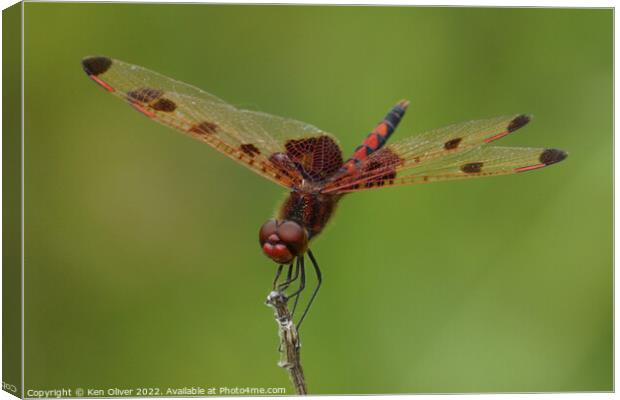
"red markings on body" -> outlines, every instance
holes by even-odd
[[[384,123],[381,123],[376,127],[375,132],[381,135],[382,136],[386,136],[388,132],[388,128],[386,123],[382,122]]]
[[[98,84],[110,92],[114,92],[115,91],[113,87],[112,87],[102,80],[96,76],[94,75],[90,75],[88,76]]]
[[[343,168],[347,171],[347,175],[350,174],[354,173],[357,169],[353,161],[350,161],[343,165]]]
[[[352,159],[351,159],[344,165],[346,166],[351,165],[355,166],[355,158],[359,161],[364,160],[367,156],[367,151],[366,147],[363,146],[353,153]]]
[[[542,164],[538,164],[530,166],[523,167],[515,169],[516,172],[523,172],[540,168],[544,167],[547,165],[546,164]]]
[[[364,143],[373,149],[377,147],[379,143],[377,136],[377,135],[372,134]]]

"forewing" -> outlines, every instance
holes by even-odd
[[[259,174],[283,186],[288,187],[299,185],[303,177],[298,166],[287,158],[283,160],[281,154],[287,154],[287,147],[301,153],[307,148],[297,149],[303,144],[307,145],[307,139],[315,138],[323,142],[328,141],[340,151],[335,138],[315,127],[295,120],[253,111],[238,109],[213,95],[187,84],[177,81],[141,67],[105,57],[91,57],[83,60],[83,68],[94,81],[116,96],[126,101],[143,114],[154,120],[206,143],[228,156],[242,163]]]
[[[414,168],[409,169],[404,173],[396,175],[375,177],[339,189],[337,193],[343,193],[387,186],[394,186],[483,177],[518,173],[542,168],[559,162],[566,158],[567,154],[563,150],[553,149],[485,146],[463,153],[457,154]]]

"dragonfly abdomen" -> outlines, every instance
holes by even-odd
[[[336,175],[339,177],[345,175],[354,173],[368,156],[383,147],[396,128],[403,117],[410,102],[403,100],[394,106],[377,126],[367,136],[360,146],[356,148],[353,154],[342,166]]]

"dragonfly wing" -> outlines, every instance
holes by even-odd
[[[480,152],[487,144],[503,137],[526,125],[531,118],[521,113],[516,115],[466,122],[426,132],[388,145],[373,154],[362,162],[357,173],[352,176],[330,182],[326,185],[324,192],[328,193],[345,192],[389,184],[419,183],[441,180],[434,173],[466,164],[477,162],[474,158],[488,155]],[[492,164],[487,164],[484,173],[476,175],[463,175],[463,171],[455,171],[442,179],[457,177],[487,176],[488,169]],[[505,156],[513,149],[504,151],[497,147],[489,147],[494,154]],[[514,169],[536,165],[547,165],[543,162],[519,165],[515,158]],[[542,156],[543,149],[532,149],[533,153]],[[403,179],[414,175],[421,178],[414,179]],[[517,154],[523,154],[521,150],[516,150]]]
[[[296,163],[290,158],[314,158],[307,156],[309,152],[327,148],[326,157],[336,164],[340,149],[335,138],[313,126],[299,121],[248,110],[238,109],[215,96],[193,86],[172,79],[139,66],[104,57],[89,57],[82,62],[85,72],[96,82],[114,95],[126,101],[136,109],[151,119],[191,136],[210,145],[221,152],[245,165],[255,172],[285,187],[293,187],[299,185],[303,179],[303,167],[308,167],[311,175],[329,162],[324,162],[320,166]]]
[[[347,187],[342,188],[337,192],[344,193],[388,186],[394,186],[483,177],[520,173],[545,167],[561,161],[568,156],[563,150],[553,149],[507,147],[485,146],[417,167],[408,169],[397,174],[370,178]]]

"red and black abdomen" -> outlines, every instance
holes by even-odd
[[[307,193],[292,191],[289,195],[280,208],[279,220],[291,220],[296,222],[308,230],[309,238],[312,238],[321,232],[334,212],[341,195],[329,195],[314,193]]]
[[[344,163],[335,176],[339,178],[345,175],[355,173],[366,158],[376,151],[383,147],[386,142],[394,131],[403,117],[409,104],[408,101],[403,100],[394,106],[383,119],[366,138],[361,145],[356,148],[352,156]]]

